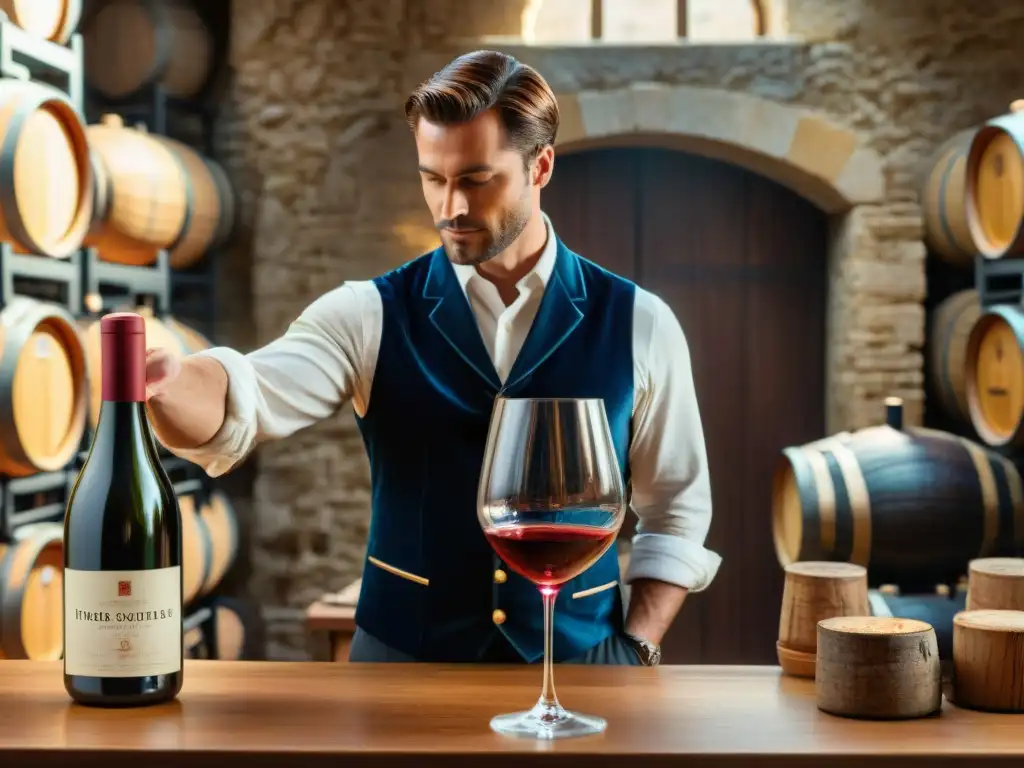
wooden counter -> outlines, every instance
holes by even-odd
[[[327,766],[504,767],[529,765],[640,768],[651,766],[743,768],[851,767],[1009,765],[1024,762],[1024,716],[991,715],[960,710],[946,703],[940,716],[907,722],[871,722],[840,719],[816,710],[812,682],[783,677],[775,667],[679,667],[645,668],[562,666],[555,671],[563,704],[608,717],[610,730],[599,736],[548,743],[507,739],[492,733],[487,726],[492,714],[533,705],[539,692],[540,668],[441,667],[437,666],[189,661],[185,687],[178,702],[162,707],[132,710],[97,710],[70,704],[62,688],[60,663],[0,661],[0,766],[62,766],[229,768],[236,757],[246,768]]]

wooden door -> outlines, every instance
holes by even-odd
[[[823,213],[788,189],[743,169],[701,157],[653,148],[614,148],[557,156],[553,179],[542,195],[542,204],[563,241],[578,253],[632,280],[663,298],[675,312],[688,339],[709,459],[714,510],[707,545],[724,557],[718,576],[706,592],[690,596],[663,644],[665,663],[774,664],[783,576],[773,549],[771,527],[771,477],[782,448],[824,436],[824,387],[827,266],[827,220]]]

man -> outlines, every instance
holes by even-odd
[[[161,351],[151,351],[148,366],[148,408],[157,435],[174,453],[202,465],[212,477],[226,472],[263,441],[285,437],[352,402],[370,459],[373,510],[351,661],[537,661],[543,659],[542,604],[535,587],[500,563],[481,533],[475,507],[477,483],[493,401],[497,395],[603,397],[624,477],[629,479],[639,525],[627,577],[632,587],[627,617],[623,616],[616,548],[560,591],[556,608],[554,660],[586,663],[657,664],[663,636],[689,592],[706,588],[718,570],[719,557],[703,547],[711,516],[708,468],[686,341],[673,312],[659,299],[566,249],[541,210],[540,192],[552,176],[559,114],[555,97],[540,74],[502,53],[480,51],[459,57],[415,90],[405,108],[417,150],[423,192],[443,245],[372,281],[346,283],[315,300],[279,339],[247,355],[223,347],[193,355],[180,364]]]

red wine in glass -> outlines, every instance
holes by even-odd
[[[558,586],[578,576],[594,564],[614,542],[618,529],[576,524],[553,524],[543,522],[507,525],[487,530],[486,535],[492,547],[501,559],[514,571],[540,587]]]
[[[599,399],[555,398],[498,398],[494,404],[478,491],[478,516],[483,532],[497,555],[514,571],[537,585],[544,608],[544,669],[541,695],[532,709],[494,716],[489,724],[494,731],[505,735],[547,740],[601,733],[608,723],[599,716],[570,712],[559,703],[553,683],[552,642],[555,602],[562,585],[586,571],[612,546],[626,514],[624,479],[617,460],[603,401]]]

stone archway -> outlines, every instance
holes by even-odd
[[[845,276],[847,262],[864,257],[863,250],[872,248],[865,213],[884,201],[885,183],[882,160],[857,134],[817,111],[740,92],[667,84],[642,84],[626,88],[558,93],[561,121],[556,151],[561,154],[614,145],[654,145],[719,159],[741,166],[789,187],[832,217],[828,257],[830,265],[826,362],[825,422],[829,432],[859,428],[878,421],[879,401],[847,373],[854,367],[849,339],[872,334],[873,315],[858,308],[858,288]],[[919,403],[910,398],[907,423],[920,421]]]
[[[788,186],[831,215],[841,213],[859,204],[880,202],[885,191],[881,157],[865,145],[855,133],[813,110],[776,102],[745,93],[696,87],[649,84],[620,89],[586,91],[558,96],[562,121],[558,141],[559,152],[582,150],[607,143],[621,143],[624,137],[632,136],[683,151],[710,156],[737,164]]]

